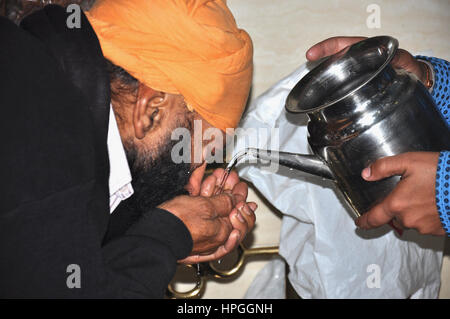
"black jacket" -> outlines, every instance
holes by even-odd
[[[108,127],[110,97],[108,76],[98,40],[86,17],[82,14],[81,29],[69,29],[66,25],[67,14],[64,8],[57,6],[48,6],[24,19],[19,27],[5,18],[0,17],[0,133],[1,140],[0,177],[0,297],[55,297],[59,298],[146,297],[162,297],[167,286],[175,271],[176,261],[188,255],[192,248],[192,239],[183,222],[168,212],[158,209],[147,212],[122,236],[104,244],[103,240],[110,220],[108,183],[109,165],[106,140]],[[72,267],[79,267],[81,288],[68,288],[78,272]]]

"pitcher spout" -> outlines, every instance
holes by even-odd
[[[251,151],[252,155],[262,160],[267,161],[277,162],[281,165],[284,166],[301,171],[327,179],[334,180],[334,175],[328,166],[318,157],[314,155],[299,154],[293,153],[264,150],[252,148],[248,150]]]

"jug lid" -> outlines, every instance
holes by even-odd
[[[327,58],[302,78],[291,91],[287,97],[285,106],[287,111],[295,113],[306,113],[316,111],[327,107],[343,99],[357,90],[373,79],[378,74],[389,64],[395,55],[398,47],[398,42],[395,38],[388,36],[378,36],[363,40],[345,48],[339,52]]]

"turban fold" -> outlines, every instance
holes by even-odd
[[[238,28],[232,14],[226,5],[226,0],[97,0],[95,5],[86,14],[99,40],[104,56],[112,62],[125,70],[147,86],[159,91],[183,95],[187,104],[212,125],[223,130],[236,127],[244,110],[251,83],[253,65],[252,61],[253,49],[251,39],[245,31]]]

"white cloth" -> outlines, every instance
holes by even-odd
[[[256,165],[243,164],[238,166],[239,176],[252,182],[259,190],[283,215],[280,242],[280,255],[284,257],[290,268],[289,279],[293,287],[302,298],[437,298],[440,285],[440,272],[442,261],[443,238],[419,235],[415,230],[405,231],[401,239],[387,226],[375,230],[367,231],[357,230],[346,205],[338,196],[331,183],[303,173],[282,168],[275,174],[261,169]],[[241,123],[241,128],[279,128],[279,150],[300,153],[311,153],[307,143],[306,116],[287,114],[284,109],[286,97],[297,81],[309,71],[308,67],[304,65],[279,82],[252,103]],[[265,141],[258,140],[259,146],[264,145],[269,149],[272,144],[270,137]],[[268,284],[264,274],[259,274],[255,280],[263,280]]]
[[[264,266],[258,274],[258,280],[254,280],[251,285],[248,289],[244,297],[246,299],[286,299],[286,282],[285,265],[284,261],[279,256],[275,256]]]
[[[124,148],[122,143],[117,124],[112,107],[110,105],[110,111],[108,131],[107,141],[108,153],[110,165],[109,187],[110,197],[110,213],[112,213],[122,200],[129,198],[133,193],[133,189],[131,183],[132,179]]]

